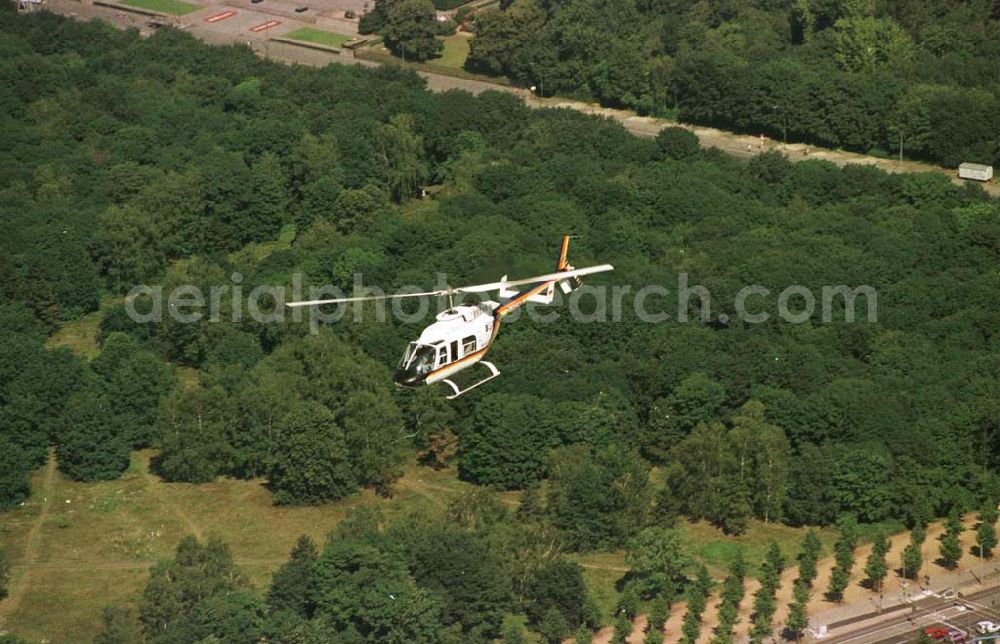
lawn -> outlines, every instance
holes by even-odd
[[[714,576],[721,578],[725,576],[726,570],[738,551],[742,551],[744,559],[750,566],[750,574],[755,576],[757,567],[763,560],[767,546],[772,540],[777,543],[787,563],[791,564],[799,552],[801,541],[806,531],[802,528],[795,528],[773,522],[767,523],[756,520],[750,520],[745,533],[738,537],[724,535],[721,530],[705,522],[682,522],[683,528],[694,555],[706,564]],[[836,538],[836,530],[832,528],[824,528],[818,531],[823,547],[821,557],[829,556],[832,552],[832,545]]]
[[[304,27],[288,33],[284,37],[289,39],[318,44],[335,48],[339,48],[355,38],[351,36],[312,28]]]
[[[440,56],[428,60],[422,63],[415,63],[418,67],[462,78],[477,76],[464,70],[464,65],[469,53],[470,48],[469,44],[471,35],[457,33],[452,35],[437,38],[444,45]],[[383,44],[379,44],[360,51],[361,57],[367,56],[375,60],[380,60],[384,62],[407,62],[407,64],[415,64],[411,61],[406,61],[395,55]],[[504,79],[480,77],[486,80],[500,82]]]
[[[97,356],[99,352],[99,348],[97,340],[101,322],[107,309],[121,301],[121,299],[107,297],[102,300],[100,309],[75,320],[63,322],[54,334],[50,336],[47,343],[50,348],[67,347],[79,356],[89,360]]]
[[[457,69],[463,69],[467,57],[469,53],[469,36],[456,33],[450,36],[443,38],[444,46],[441,57],[427,62],[433,65]]]
[[[181,0],[121,0],[122,4],[129,6],[155,11],[167,14],[181,16],[196,11],[202,8],[200,5],[179,1]]]

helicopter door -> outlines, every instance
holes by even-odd
[[[448,357],[448,346],[442,343],[438,346],[437,361],[436,363],[437,367],[441,367],[449,362]]]
[[[455,361],[459,358],[458,347],[458,340],[450,342],[450,349],[451,361]]]

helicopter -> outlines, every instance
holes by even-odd
[[[453,392],[447,399],[454,399],[499,376],[500,372],[494,364],[483,359],[495,340],[504,317],[528,302],[543,304],[552,304],[557,284],[566,295],[582,284],[581,278],[587,275],[615,270],[611,264],[605,264],[577,269],[568,263],[568,250],[571,237],[567,234],[562,241],[555,273],[508,281],[506,274],[498,282],[450,288],[435,291],[290,302],[285,306],[298,307],[412,297],[444,296],[449,298],[449,308],[438,314],[434,323],[425,328],[418,338],[407,346],[394,374],[394,381],[397,386],[413,388],[439,383],[447,384]],[[482,379],[463,389],[453,381],[454,374],[478,364],[486,368],[488,373]],[[498,291],[500,301],[486,300],[474,305],[455,305],[454,295],[483,292]],[[512,288],[526,285],[535,285],[522,293]]]

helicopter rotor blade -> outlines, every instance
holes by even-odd
[[[381,295],[351,297],[304,301],[288,302],[283,305],[289,307],[298,307],[342,303],[369,301],[414,297],[445,296],[450,292],[446,290],[437,290],[439,291],[408,293],[404,293]]]
[[[556,281],[614,270],[613,266],[609,264],[600,265],[567,271],[562,271],[523,279],[460,287],[453,289],[454,293],[475,293],[496,290],[502,287],[508,287],[552,281]]]
[[[466,286],[435,291],[352,297],[292,302],[284,303],[289,307],[296,307],[392,299],[414,297],[445,296],[463,293],[480,293],[499,289],[503,287],[509,287],[555,281],[615,270],[609,263],[596,266],[552,273],[523,279]]]

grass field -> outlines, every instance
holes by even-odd
[[[407,468],[392,499],[382,499],[367,490],[336,504],[317,507],[285,508],[272,506],[270,493],[261,482],[220,479],[205,485],[165,483],[148,473],[149,451],[134,453],[129,471],[120,480],[98,483],[77,483],[56,475],[48,490],[41,470],[33,477],[33,496],[24,506],[0,514],[0,544],[9,549],[14,565],[13,589],[21,588],[28,536],[48,499],[49,509],[36,535],[30,579],[5,627],[30,641],[71,642],[90,641],[100,628],[101,609],[107,604],[131,601],[146,583],[149,566],[158,559],[169,557],[181,537],[190,533],[198,536],[221,535],[230,545],[236,561],[259,590],[267,585],[274,570],[284,562],[298,535],[308,534],[322,545],[328,532],[353,508],[364,505],[377,505],[389,518],[410,512],[439,517],[450,498],[471,487],[459,481],[452,470],[436,471],[414,465]]]
[[[456,34],[443,38],[444,47],[441,57],[428,62],[432,65],[441,66],[456,69],[463,69],[467,57],[469,53],[469,35]]]
[[[117,301],[108,299],[102,303],[100,309],[86,315],[79,319],[63,323],[55,333],[49,337],[47,344],[50,348],[63,347],[68,348],[81,357],[90,360],[97,356],[99,349],[97,339],[100,325],[106,309]]]
[[[446,37],[438,37],[444,45],[440,56],[421,63],[406,61],[394,55],[384,44],[363,47],[355,51],[356,57],[369,59],[387,63],[396,63],[405,64],[425,71],[439,73],[460,78],[465,78],[507,85],[509,81],[504,77],[488,77],[466,71],[464,67],[469,51],[470,34],[457,33]]]
[[[155,11],[167,14],[181,16],[199,10],[202,6],[176,0],[121,0],[122,4],[129,6]]]
[[[340,48],[347,42],[355,38],[351,36],[307,27],[303,27],[289,33],[284,36],[285,38],[323,45],[336,48]]]

